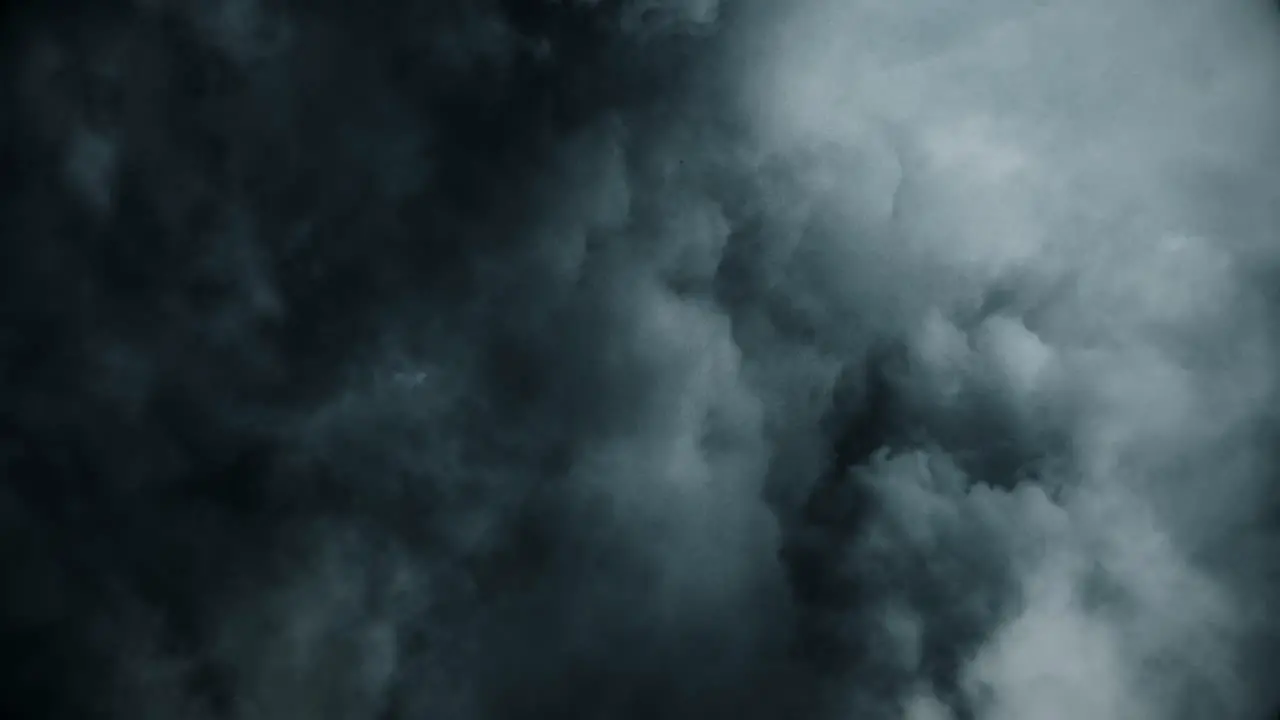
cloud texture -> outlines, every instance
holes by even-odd
[[[1276,482],[1277,272],[1280,268],[1280,14],[1263,2],[832,0],[447,0],[366,4],[264,0],[56,2],[7,10],[0,120],[0,570],[4,715],[17,718],[442,719],[703,717],[932,720],[1148,720],[1265,717],[1280,701],[1272,678],[1280,653],[1280,518]]]

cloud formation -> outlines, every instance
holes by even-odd
[[[10,717],[277,718],[739,717],[1021,720],[1263,717],[1278,704],[1267,670],[1279,654],[1275,447],[1275,206],[1280,18],[1259,2],[981,2],[961,9],[934,0],[603,0],[338,3],[136,1],[13,9],[6,33],[0,227],[0,368],[0,557],[5,711]]]

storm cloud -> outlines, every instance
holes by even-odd
[[[6,9],[0,106],[0,609],[3,713],[14,718],[769,718],[947,720],[1262,718],[1280,706],[1272,669],[1280,657],[1280,512],[1276,483],[1277,273],[1280,269],[1280,13],[1264,2],[829,0],[463,0],[293,3],[276,0],[40,2]]]

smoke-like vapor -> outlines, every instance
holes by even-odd
[[[0,94],[0,542],[1,712],[9,718],[312,719],[701,717],[941,720],[1261,718],[1280,704],[1272,676],[1280,655],[1280,509],[1275,472],[1280,179],[1280,14],[1263,2],[831,0],[464,0],[290,3],[279,0],[50,2],[6,9]]]

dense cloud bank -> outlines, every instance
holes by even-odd
[[[1264,2],[832,0],[452,0],[358,3],[264,0],[39,2],[6,10],[0,126],[0,578],[0,714],[14,718],[770,718],[946,720],[1261,718],[1280,700],[1273,679],[1280,652],[1280,512],[1276,484],[1277,272],[1280,268],[1280,20]]]

